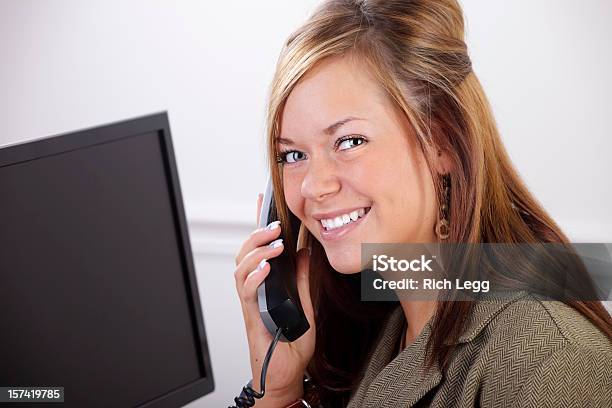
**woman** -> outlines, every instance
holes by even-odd
[[[462,11],[455,0],[374,1],[338,0],[325,2],[304,25],[290,36],[281,54],[272,84],[268,115],[268,152],[281,223],[251,233],[236,257],[236,284],[244,315],[250,350],[254,390],[258,390],[262,360],[272,339],[259,317],[256,289],[270,271],[266,260],[280,255],[284,245],[270,245],[288,225],[287,208],[302,221],[300,241],[306,246],[298,252],[297,280],[300,299],[312,329],[294,343],[279,343],[268,366],[265,397],[257,401],[256,407],[284,407],[304,397],[303,375],[309,375],[316,387],[306,395],[326,407],[431,406],[612,406],[612,326],[610,316],[598,301],[539,302],[527,295],[491,302],[413,301],[387,302],[359,302],[360,243],[481,242],[568,242],[566,237],[523,185],[503,148],[488,102],[471,66],[465,43]]]

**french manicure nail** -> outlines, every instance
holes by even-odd
[[[265,266],[267,259],[266,260],[265,258],[261,260],[257,267],[258,270],[262,270]]]
[[[283,240],[284,239],[280,238],[278,239],[277,239],[268,244],[269,247],[272,248],[276,248],[281,246],[282,244],[283,246]]]
[[[280,223],[281,222],[277,220],[272,222],[266,226],[266,230],[273,230],[279,227]]]

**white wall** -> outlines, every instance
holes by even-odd
[[[265,97],[282,41],[308,14],[319,1],[184,1],[50,0],[44,1],[0,0],[0,145],[27,140],[168,109],[190,229],[216,383],[216,391],[188,406],[195,407],[227,405],[250,376],[243,324],[233,285],[233,255],[245,235],[254,227],[256,195],[264,185],[263,141]],[[607,0],[493,0],[463,0],[473,65],[490,97],[508,150],[531,189],[574,241],[612,241],[611,184],[612,104],[607,100],[612,93],[611,67],[612,3]],[[219,313],[219,305],[226,307],[228,312]]]

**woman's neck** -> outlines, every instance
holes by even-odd
[[[400,301],[407,323],[406,339],[405,346],[411,344],[422,331],[424,327],[433,315],[435,311],[437,302],[432,300],[433,301]]]

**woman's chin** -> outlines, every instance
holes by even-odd
[[[342,274],[353,274],[361,272],[361,268],[359,256],[357,259],[348,259],[345,257],[328,257],[331,266],[338,272]]]
[[[356,242],[347,242],[340,245],[326,245],[322,242],[322,246],[329,262],[333,269],[342,274],[353,274],[361,272],[361,241]]]

